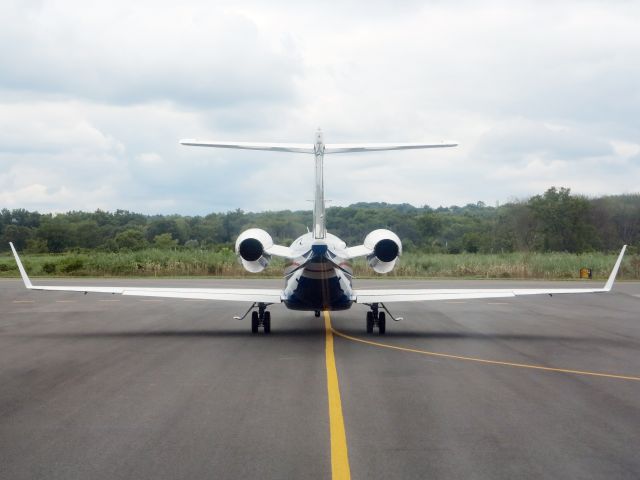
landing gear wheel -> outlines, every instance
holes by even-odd
[[[321,312],[318,310],[315,311],[315,316],[316,318],[320,317]]]
[[[386,316],[384,312],[380,312],[378,316],[378,327],[379,335],[384,335],[386,331]]]
[[[263,329],[265,334],[269,334],[271,325],[270,322],[270,314],[269,310],[264,312],[263,325]]]
[[[374,312],[368,311],[366,315],[366,333],[369,334],[373,333],[374,320],[373,313]]]
[[[379,335],[384,335],[386,332],[386,314],[379,310],[379,303],[373,303],[369,305],[371,309],[366,315],[366,330],[367,334],[371,334],[376,327]]]
[[[254,334],[258,333],[259,325],[259,319],[258,312],[254,311],[253,310],[251,317],[251,330],[253,334]]]

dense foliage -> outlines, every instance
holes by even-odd
[[[434,253],[582,252],[618,250],[623,243],[637,248],[640,244],[640,194],[611,196],[592,199],[571,194],[568,188],[554,188],[524,201],[516,201],[500,206],[488,206],[481,202],[460,207],[456,206],[435,208],[381,203],[360,203],[345,207],[332,207],[327,210],[328,229],[351,245],[360,244],[367,232],[378,228],[388,228],[397,233],[403,241],[406,250]],[[311,211],[289,211],[250,213],[239,210],[202,216],[159,215],[149,216],[122,210],[114,212],[97,211],[92,213],[77,211],[54,215],[28,211],[2,209],[0,213],[0,251],[8,250],[8,242],[12,240],[18,249],[30,253],[59,253],[67,251],[100,250],[108,252],[133,252],[152,247],[159,249],[204,249],[217,251],[228,248],[243,229],[254,226],[266,229],[277,242],[286,244],[305,232],[311,223]]]

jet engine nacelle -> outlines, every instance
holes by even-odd
[[[394,233],[385,229],[379,229],[373,231],[367,235],[364,241],[364,246],[373,251],[367,257],[368,264],[376,273],[389,273],[395,266],[397,259],[402,254],[402,243],[398,236]]]
[[[256,273],[263,271],[269,264],[272,256],[265,252],[274,245],[272,238],[266,231],[256,228],[252,228],[243,232],[236,241],[235,248],[236,255],[239,257],[244,268],[249,272]]]

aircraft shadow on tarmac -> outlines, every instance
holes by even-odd
[[[128,331],[104,331],[82,332],[60,332],[28,334],[22,334],[23,337],[61,339],[106,339],[129,338],[147,338],[151,339],[156,338],[261,338],[266,336],[262,334],[252,334],[244,329],[224,330],[161,330],[139,331],[134,330]],[[315,337],[320,337],[324,336],[324,328],[317,328],[315,329],[297,329],[273,331],[265,337],[290,337],[294,338]]]
[[[117,331],[54,332],[46,333],[23,334],[17,335],[22,337],[60,339],[118,339],[199,338],[257,338],[267,342],[270,337],[281,338],[322,338],[325,332],[323,327],[316,328],[275,330],[266,336],[262,334],[254,335],[245,329],[223,330],[207,329],[189,330],[158,330],[138,331],[134,330],[126,331],[121,330]],[[388,339],[466,340],[494,341],[499,340],[537,342],[563,342],[583,344],[604,345],[623,347],[638,348],[637,342],[620,339],[551,335],[530,334],[494,333],[431,331],[418,332],[414,331],[399,331],[387,332],[386,336],[367,335],[358,329],[338,329],[338,331],[347,335],[376,342]]]

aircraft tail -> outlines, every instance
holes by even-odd
[[[313,216],[313,231],[315,239],[324,239],[326,235],[325,207],[323,177],[323,158],[325,154],[353,153],[435,148],[445,148],[458,146],[456,142],[428,143],[379,143],[357,144],[324,144],[322,132],[319,128],[316,134],[316,140],[314,144],[270,143],[213,141],[190,139],[180,140],[180,144],[187,146],[193,146],[268,151],[313,154],[315,158],[315,194]]]

